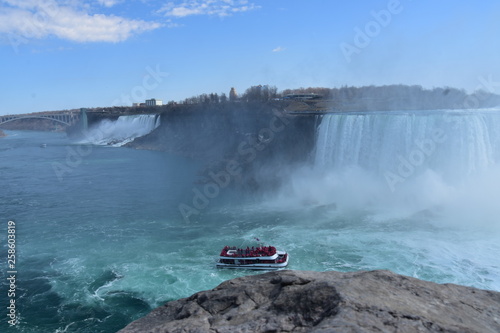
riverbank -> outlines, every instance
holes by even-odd
[[[283,270],[259,275],[247,276],[226,281],[214,289],[197,293],[190,297],[170,302],[124,328],[119,333],[160,332],[280,332],[329,332],[334,331],[355,332],[500,332],[500,293],[452,284],[437,284],[386,271],[367,271],[343,273],[334,271],[320,272]]]

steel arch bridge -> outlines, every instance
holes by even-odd
[[[10,122],[22,119],[47,119],[64,124],[65,125],[70,126],[76,123],[80,118],[80,113],[63,113],[59,114],[37,115],[14,115],[0,116],[0,125]]]

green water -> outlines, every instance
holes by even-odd
[[[7,137],[0,139],[0,217],[1,307],[4,312],[0,324],[1,332],[114,332],[163,303],[214,287],[228,279],[252,273],[248,271],[216,270],[214,262],[223,245],[245,246],[255,244],[255,238],[290,252],[290,269],[325,271],[330,270],[350,271],[372,269],[390,269],[396,272],[442,283],[451,282],[500,291],[499,239],[496,231],[440,223],[437,213],[419,214],[391,214],[372,207],[357,208],[303,201],[292,191],[273,193],[243,194],[224,189],[188,223],[179,211],[179,204],[192,204],[195,189],[204,189],[196,182],[202,163],[165,153],[120,148],[74,145],[62,134],[13,131],[6,131]],[[9,327],[7,313],[7,223],[10,219],[16,222],[16,303],[20,322]],[[303,184],[294,188],[305,191]]]

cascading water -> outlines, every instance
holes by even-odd
[[[297,171],[284,192],[289,202],[308,206],[329,206],[343,209],[409,216],[427,211],[440,212],[445,218],[466,223],[481,223],[500,227],[496,219],[500,212],[492,198],[500,196],[500,110],[439,110],[435,111],[379,112],[330,114],[324,116],[317,131],[317,140],[313,166]],[[476,214],[482,215],[480,221],[472,218]]]
[[[497,162],[500,136],[497,129],[500,124],[500,112],[482,112],[436,111],[429,112],[395,113],[379,113],[326,115],[319,127],[315,160],[315,167],[325,170],[358,167],[388,177],[408,178],[424,171],[429,168],[449,179],[459,180],[465,176],[484,171]]]
[[[268,204],[271,210],[293,214],[306,226],[302,231],[311,247],[317,250],[307,258],[319,261],[325,270],[389,269],[403,274],[439,282],[452,282],[494,289],[500,288],[500,274],[497,256],[500,231],[500,206],[497,199],[500,195],[500,110],[436,110],[432,111],[345,113],[324,115],[317,130],[317,141],[312,163],[294,171],[278,194]]]
[[[500,238],[498,198],[500,194],[499,150],[500,144],[500,111],[431,111],[425,112],[380,112],[360,114],[337,114],[324,116],[318,131],[316,155],[313,162],[299,170],[279,170],[291,174],[281,195],[266,193],[263,197],[232,191],[239,196],[221,195],[200,213],[199,220],[187,224],[179,213],[179,204],[192,202],[198,171],[206,163],[169,154],[131,149],[110,149],[73,146],[61,133],[13,132],[0,140],[0,172],[2,216],[15,221],[19,236],[18,290],[15,303],[21,315],[18,332],[116,332],[134,319],[171,300],[186,297],[196,292],[213,288],[227,279],[249,274],[243,271],[216,270],[214,261],[221,247],[227,244],[246,246],[257,238],[286,250],[291,254],[290,269],[317,271],[352,271],[382,269],[440,283],[455,283],[500,291]],[[98,124],[93,133],[104,142],[120,137],[131,138],[139,127],[145,132],[157,126],[158,119],[133,117],[125,117],[117,121]],[[0,324],[1,333],[11,328],[4,319]],[[8,297],[0,297],[0,306],[7,308]],[[64,179],[58,179],[57,170],[64,170]],[[47,142],[47,148],[39,149],[39,142]],[[0,276],[4,282],[8,275],[4,269]],[[7,244],[7,233],[3,233],[3,244]]]
[[[107,120],[103,120],[95,126],[89,129],[85,136],[85,140],[81,143],[89,143],[99,145],[109,145],[117,147],[122,146],[127,143],[138,137],[143,136],[151,132],[160,125],[160,115],[133,115],[131,116],[120,116],[116,121]]]

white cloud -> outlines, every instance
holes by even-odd
[[[273,52],[281,52],[285,50],[286,49],[280,46],[276,47],[276,48],[271,51]]]
[[[169,19],[164,22],[164,25],[169,28],[176,28],[181,27],[184,25],[171,21],[173,20]]]
[[[7,34],[11,40],[18,40],[40,39],[52,36],[59,38],[77,42],[118,42],[123,41],[136,34],[162,27],[160,23],[134,20],[111,15],[91,14],[85,6],[79,8],[71,1],[64,1],[65,5],[52,0],[0,0],[0,34]],[[110,3],[114,1],[100,0],[101,4],[106,2]]]
[[[118,0],[97,0],[98,3],[106,7],[111,7],[117,4],[118,3],[122,1]]]
[[[246,0],[183,0],[179,1],[171,1],[164,5],[158,12],[162,13],[166,16],[180,18],[195,15],[206,15],[223,17],[231,15],[238,12],[244,12],[259,8],[259,7]]]

